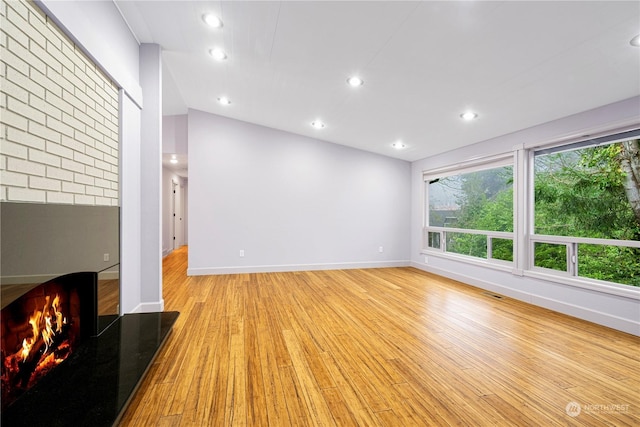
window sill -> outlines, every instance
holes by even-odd
[[[515,270],[514,263],[506,261],[481,259],[474,257],[435,250],[430,250],[422,249],[420,254],[427,256],[433,256],[445,259],[452,260],[483,267],[505,272],[514,273]]]
[[[524,270],[524,276],[552,282],[602,293],[640,300],[640,288],[634,286],[602,281],[580,277],[562,275],[558,275],[537,270]]]
[[[625,285],[585,278],[566,275],[559,275],[539,270],[517,270],[512,262],[500,261],[490,261],[463,255],[446,253],[436,250],[431,250],[421,249],[420,254],[425,256],[436,257],[491,269],[504,272],[512,273],[513,275],[529,277],[531,278],[589,290],[601,293],[619,296],[636,300],[640,300],[640,287]]]

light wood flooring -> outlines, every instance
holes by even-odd
[[[583,426],[640,426],[640,338],[506,298],[498,299],[481,290],[411,268],[402,268],[186,277],[187,247],[183,247],[164,259],[164,308],[182,312],[172,332],[121,421],[122,426]]]

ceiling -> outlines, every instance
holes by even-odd
[[[521,1],[411,2],[389,1],[231,1],[115,1],[140,43],[157,43],[163,48],[163,115],[180,115],[192,108],[401,159],[412,161],[628,98],[640,95],[640,48],[632,46],[629,41],[640,32],[640,2],[634,1]],[[224,24],[220,30],[206,26],[201,16],[206,13],[218,14]],[[229,58],[216,62],[207,52],[214,47],[223,47]],[[353,75],[361,76],[365,84],[354,89],[345,80]],[[477,111],[478,119],[464,122],[459,115],[468,110]],[[315,129],[309,124],[319,118],[327,124],[323,129]],[[390,145],[400,139],[407,147],[399,151]],[[223,106],[216,100],[225,95],[232,104]]]

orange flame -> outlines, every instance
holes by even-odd
[[[46,354],[52,344],[56,335],[62,331],[62,326],[67,323],[60,309],[60,298],[57,293],[51,305],[50,302],[50,296],[46,296],[45,303],[42,311],[36,310],[30,317],[28,322],[31,326],[32,332],[32,337],[28,337],[23,340],[21,349],[15,354],[21,358],[23,362],[27,360],[35,343],[41,338],[45,344],[45,349],[43,353]]]

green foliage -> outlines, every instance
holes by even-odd
[[[560,271],[567,271],[567,249],[566,245],[543,243],[536,242],[535,247],[534,266],[552,269]]]
[[[493,231],[513,231],[513,172],[512,167],[503,167],[505,168],[493,169],[463,175],[462,189],[464,196],[459,201],[461,208],[456,227],[460,228]]]
[[[635,286],[640,286],[640,249],[634,248],[611,246],[580,245],[578,253],[579,265],[579,275],[590,278],[615,282]]]
[[[623,185],[623,175],[618,159],[621,144],[614,144],[607,146],[584,149],[579,152],[566,152],[542,156],[536,159],[535,190],[535,231],[540,234],[631,240],[639,239],[640,234],[640,225],[635,223],[634,215],[626,198]]]
[[[640,240],[640,226],[625,192],[626,177],[621,164],[623,143],[536,156],[534,173],[535,223],[535,234],[625,240]],[[454,228],[493,231],[513,231],[513,172],[510,166],[471,173],[458,176],[450,185],[456,187],[458,209]],[[635,286],[640,286],[640,249],[612,246],[578,244],[578,263],[580,276]],[[487,240],[485,236],[466,233],[447,233],[447,251],[483,258],[487,258]],[[561,271],[567,271],[567,250],[564,244],[537,243],[535,247],[534,262],[535,266]],[[513,241],[506,239],[493,239],[493,258],[509,261],[513,261]]]
[[[640,229],[624,190],[625,176],[620,164],[621,143],[589,148],[578,151],[558,153],[537,157],[535,167],[535,232],[540,234],[626,240],[639,240]],[[614,246],[579,245],[578,263],[580,276],[626,284],[640,286],[640,250]],[[560,256],[560,252],[566,252],[563,245],[555,252],[546,247],[536,248],[535,261],[537,266],[566,271],[566,255]]]
[[[493,243],[492,254],[494,259],[502,260],[507,261],[513,261],[513,241],[508,239],[499,239],[495,238],[497,239],[493,239]]]
[[[487,258],[486,236],[482,235],[469,234],[465,233],[447,233],[447,251],[460,254],[482,258]]]
[[[460,207],[455,227],[465,229],[471,229],[493,231],[513,231],[513,177],[512,167],[504,167],[502,168],[490,169],[462,175],[461,192],[457,202]],[[447,251],[482,258],[487,258],[487,236],[462,233],[448,233]],[[493,258],[512,261],[513,257],[513,244],[511,240],[499,239],[499,243],[493,242]]]

